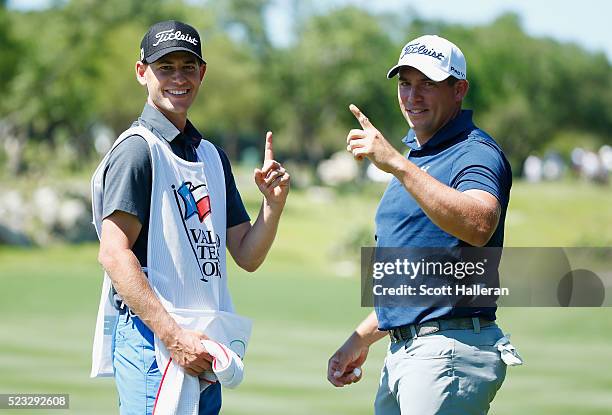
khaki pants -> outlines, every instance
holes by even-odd
[[[379,388],[374,405],[376,415],[486,415],[491,402],[504,380],[506,372],[506,365],[501,359],[500,353],[493,345],[504,335],[497,325],[481,328],[479,334],[472,329],[446,330],[400,342],[391,342],[382,370]]]

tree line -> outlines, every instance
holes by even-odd
[[[96,158],[93,137],[97,127],[106,126],[117,136],[139,115],[145,100],[145,90],[135,81],[134,64],[138,58],[141,37],[152,22],[173,18],[189,22],[200,31],[208,67],[201,93],[189,116],[209,140],[224,146],[233,159],[246,147],[262,147],[265,131],[274,130],[279,157],[313,164],[343,148],[347,131],[357,126],[347,106],[354,102],[398,148],[408,128],[397,106],[396,82],[385,77],[387,69],[396,62],[401,48],[410,39],[425,33],[439,34],[457,43],[466,55],[470,88],[464,107],[475,109],[475,123],[492,134],[505,150],[516,170],[529,154],[553,147],[568,148],[572,145],[598,145],[611,141],[612,115],[611,65],[605,54],[589,52],[575,44],[528,36],[523,29],[518,15],[506,13],[487,25],[469,26],[422,19],[412,10],[402,14],[375,14],[352,5],[320,12],[300,1],[290,2],[292,20],[289,46],[275,46],[266,27],[266,11],[271,5],[271,0],[210,0],[202,3],[155,0],[69,0],[44,10],[24,11],[7,9],[5,0],[0,0],[0,87],[5,96],[0,102],[0,140],[4,143],[0,161],[13,174],[26,173],[33,163],[52,162],[55,154],[68,148],[77,170],[84,161]]]

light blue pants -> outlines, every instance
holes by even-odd
[[[432,334],[414,338],[404,342],[391,343],[386,357],[374,406],[376,415],[485,415],[489,411],[490,404],[505,378],[506,366],[502,360],[499,351],[492,346],[504,335],[497,325],[480,328],[480,333],[475,333],[474,329],[462,330],[443,330]]]
[[[162,375],[157,365],[155,357],[153,332],[138,318],[127,314],[120,315],[115,331],[113,351],[113,365],[116,384],[119,396],[120,415],[151,415],[153,410],[157,393]],[[200,396],[199,415],[218,415],[221,407],[221,388],[219,383],[215,383],[204,390]]]

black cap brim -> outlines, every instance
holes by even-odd
[[[184,51],[192,54],[198,58],[204,65],[207,62],[200,56],[192,50],[184,47],[176,46],[172,46],[158,51],[145,58],[145,63],[149,64],[153,63],[169,53],[180,51]]]

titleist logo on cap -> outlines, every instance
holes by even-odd
[[[402,48],[399,59],[397,64],[388,71],[387,76],[389,79],[397,75],[402,67],[408,66],[415,68],[421,72],[427,77],[435,82],[439,82],[451,76],[461,79],[466,79],[466,63],[463,54],[458,47],[448,40],[436,35],[424,35],[409,42]]]
[[[141,42],[141,50],[142,48],[141,60],[146,63],[153,63],[167,54],[180,51],[193,54],[203,63],[205,63],[201,51],[201,39],[196,29],[188,24],[173,20],[170,20],[157,23],[150,27],[144,36]]]
[[[188,42],[194,45],[198,45],[198,41],[196,38],[192,37],[188,34],[184,34],[179,30],[170,29],[172,30],[167,30],[159,32],[155,34],[155,38],[158,39],[157,42],[152,45],[154,47],[161,43],[168,41],[175,40],[179,40]]]
[[[444,54],[436,51],[432,49],[429,49],[424,45],[420,43],[410,44],[406,45],[401,56],[400,55],[400,59],[404,57],[405,55],[414,53],[419,54],[430,56],[439,60],[444,59]]]

